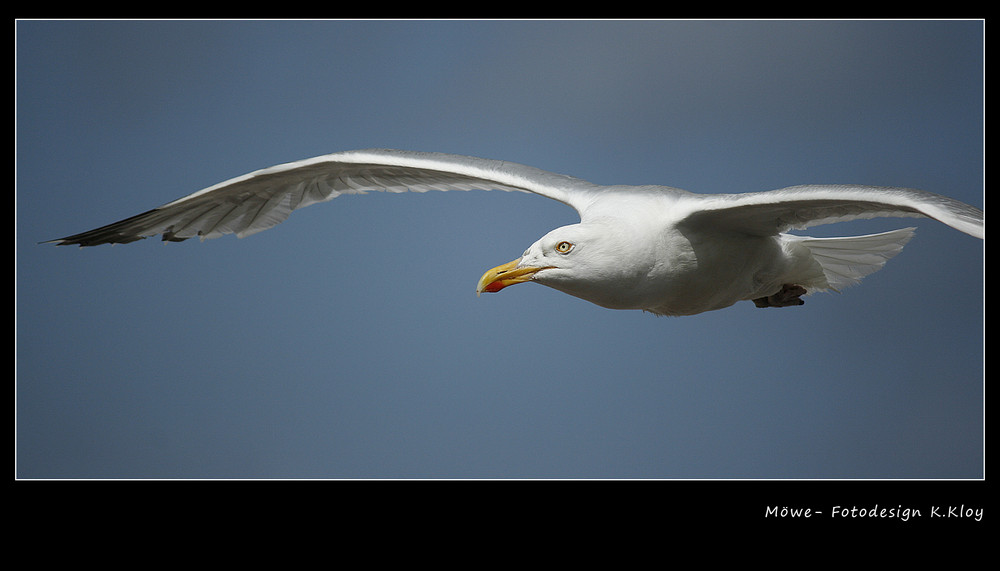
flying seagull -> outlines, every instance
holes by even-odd
[[[181,241],[197,236],[203,240],[233,233],[242,238],[283,222],[293,210],[348,194],[362,194],[368,191],[497,190],[534,193],[567,204],[578,212],[581,222],[554,229],[527,248],[518,259],[487,271],[478,282],[477,293],[498,291],[515,283],[537,282],[604,307],[616,309],[639,309],[661,315],[693,315],[751,299],[759,308],[803,305],[802,295],[843,288],[879,269],[912,238],[913,228],[862,236],[817,238],[788,234],[788,230],[848,220],[881,217],[929,217],[984,240],[984,213],[980,209],[940,195],[906,188],[847,185],[811,185],[740,194],[697,194],[666,186],[605,186],[519,164],[448,154],[376,149],[335,153],[263,169],[217,184],[141,214],[93,230],[51,241],[60,245],[90,246],[129,242],[160,234],[164,241]]]

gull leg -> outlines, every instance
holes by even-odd
[[[795,284],[785,284],[780,291],[772,295],[755,299],[753,301],[757,307],[782,307],[803,305],[805,301],[799,298],[806,293],[805,288]]]

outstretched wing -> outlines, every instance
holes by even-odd
[[[789,230],[849,220],[883,217],[929,217],[975,237],[984,239],[984,214],[982,210],[950,198],[928,192],[903,188],[843,185],[807,185],[771,191],[743,194],[697,195],[697,199],[686,201],[690,210],[679,224],[691,227],[727,228],[754,235],[772,235]]]
[[[328,201],[343,194],[362,194],[368,191],[397,192],[439,190],[497,190],[530,192],[565,203],[580,211],[585,205],[589,194],[596,186],[579,179],[509,162],[446,154],[389,150],[365,150],[336,153],[262,169],[215,185],[138,215],[89,231],[50,241],[59,245],[91,246],[109,243],[125,243],[160,234],[165,241],[180,241],[197,236],[203,239],[214,238],[231,233],[243,237],[269,228],[285,220],[292,211],[319,202]]]

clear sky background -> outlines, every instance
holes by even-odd
[[[975,21],[809,22],[185,22],[20,21],[16,25],[16,476],[23,478],[363,478],[976,479],[984,476],[984,243],[931,220],[887,219],[814,228],[806,235],[852,235],[917,225],[917,237],[881,271],[839,294],[810,295],[803,307],[761,310],[748,303],[692,317],[672,318],[604,309],[532,283],[476,298],[474,287],[482,271],[514,258],[546,231],[577,220],[572,209],[535,196],[495,192],[349,196],[296,212],[282,225],[251,237],[162,245],[158,240],[83,249],[38,243],[110,223],[251,170],[340,150],[379,147],[448,152],[509,160],[608,184],[663,184],[706,193],[756,191],[810,183],[850,183],[915,187],[984,207],[983,23]]]

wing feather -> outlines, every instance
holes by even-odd
[[[496,190],[529,192],[562,202],[581,211],[599,187],[579,179],[509,162],[446,154],[389,150],[383,149],[336,153],[262,169],[215,185],[129,218],[96,229],[51,241],[60,245],[91,246],[108,243],[125,243],[160,234],[167,241],[180,241],[197,236],[206,239],[233,233],[241,237],[265,230],[285,220],[294,210],[346,194],[363,194],[370,191],[380,191],[393,193],[462,190]]]
[[[929,217],[975,237],[984,238],[984,214],[982,210],[950,198],[928,192],[905,188],[847,185],[812,185],[791,187],[767,192],[715,195],[693,195],[693,200],[686,201],[688,212],[682,215],[680,224],[695,227],[729,228],[736,231],[757,235],[773,235],[789,230],[849,220],[883,217]]]

